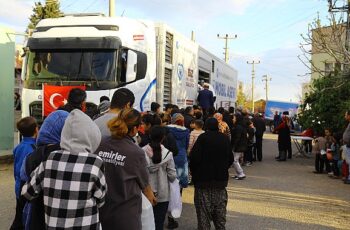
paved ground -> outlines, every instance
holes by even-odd
[[[273,159],[277,152],[275,135],[267,134],[264,141],[264,157],[263,162],[257,162],[251,167],[244,167],[247,179],[243,181],[230,180],[228,189],[229,197],[227,220],[227,229],[247,229],[251,230],[258,229],[303,229],[314,230],[331,229],[350,229],[350,185],[345,185],[339,180],[331,179],[326,175],[319,175],[313,174],[313,159],[296,158],[286,162],[277,162]],[[13,188],[12,165],[0,165],[0,229],[8,229],[13,217],[15,204]],[[184,190],[183,200],[184,204],[182,217],[179,221],[181,230],[189,230],[196,229],[196,216],[193,204],[193,187]],[[230,174],[234,174],[233,169]]]

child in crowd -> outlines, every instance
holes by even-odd
[[[333,145],[336,141],[333,136],[332,130],[327,128],[324,130],[326,142],[326,149],[325,149],[327,152],[327,149],[331,149],[332,143]],[[322,155],[322,156],[326,166],[326,170],[329,175],[332,175],[331,163],[329,159],[328,161],[326,154]]]
[[[15,218],[12,225],[10,229],[23,229],[22,216],[23,209],[25,204],[25,200],[21,196],[21,187],[24,185],[20,178],[20,171],[24,160],[26,156],[30,154],[35,148],[36,139],[38,131],[38,126],[35,118],[31,117],[26,117],[21,119],[21,120],[17,122],[17,128],[23,137],[22,141],[17,145],[13,151],[14,159],[14,172],[15,182],[16,204],[16,211]]]
[[[319,174],[323,173],[324,165],[325,164],[324,157],[322,157],[326,155],[326,140],[322,135],[318,135],[318,133],[316,133],[316,137],[313,141],[312,149],[312,153],[315,154],[315,171],[313,171],[314,173]]]
[[[340,172],[338,164],[339,164],[339,161],[341,161],[340,151],[340,147],[341,139],[340,135],[334,134],[333,137],[335,141],[331,146],[332,156],[331,164],[332,168],[332,174],[328,175],[332,178],[336,179],[340,178]]]
[[[168,208],[170,192],[169,187],[169,182],[173,182],[176,178],[176,172],[175,165],[173,157],[172,152],[167,149],[161,144],[165,137],[166,133],[165,128],[158,125],[156,125],[151,128],[150,133],[150,143],[143,147],[146,154],[146,159],[150,184],[153,192],[156,194],[157,204],[153,208],[155,223],[156,230],[163,230],[164,222]]]
[[[190,153],[199,135],[200,135],[205,132],[203,129],[204,124],[203,120],[198,119],[194,121],[194,129],[190,134],[189,144],[187,152]]]

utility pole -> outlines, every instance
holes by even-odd
[[[347,4],[342,6],[337,6],[336,4],[337,0],[328,0],[329,8],[329,10],[327,11],[337,13],[339,12],[342,13],[346,12],[346,30],[345,47],[348,52],[350,51],[350,0],[347,0]],[[345,71],[345,75],[346,73],[348,75],[350,71],[349,72],[350,68],[348,64],[344,66]],[[345,61],[348,62],[348,60]]]
[[[265,85],[266,95],[266,104],[268,100],[268,89],[269,83],[267,83],[273,79],[267,75],[263,75],[262,78],[263,78],[262,81],[265,81]]]
[[[247,61],[247,64],[251,64],[252,66],[252,113],[254,113],[254,87],[255,71],[255,66],[256,64],[260,64],[260,61],[257,61],[257,62],[253,60],[252,62]]]
[[[229,37],[229,36],[227,33],[224,37],[220,37],[219,33],[218,35],[217,33],[217,38],[220,39],[224,39],[225,41],[225,49],[224,47],[225,53],[224,52],[225,56],[225,61],[227,64],[229,59],[228,48],[228,40],[232,39],[236,39],[237,37],[237,35],[234,35],[234,37]]]
[[[114,17],[115,15],[115,0],[109,0],[109,17]]]

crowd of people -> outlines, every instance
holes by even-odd
[[[232,164],[236,173],[233,179],[242,180],[246,177],[242,165],[251,166],[254,161],[262,161],[262,137],[265,130],[265,123],[260,113],[252,117],[246,109],[203,108],[197,105],[181,108],[171,104],[165,105],[164,112],[158,103],[152,102],[150,111],[142,113],[132,108],[136,97],[130,90],[124,88],[116,90],[111,100],[105,96],[101,97],[97,113],[90,117],[84,113],[86,94],[83,90],[77,88],[71,90],[68,97],[68,103],[46,117],[40,128],[33,117],[22,118],[16,125],[24,139],[14,150],[15,163],[14,168],[16,200],[16,214],[11,229],[43,229],[47,228],[72,229],[115,229],[142,229],[141,215],[142,211],[142,197],[146,197],[153,207],[155,229],[163,229],[166,221],[169,229],[179,228],[179,224],[168,212],[170,193],[169,183],[179,180],[180,193],[191,184],[195,189],[194,200],[198,222],[198,229],[209,229],[213,220],[216,229],[225,229],[227,197],[226,189],[229,178],[228,171]]]
[[[350,184],[349,170],[350,154],[350,111],[345,112],[345,119],[348,125],[345,131],[334,131],[330,128],[326,128],[321,131],[317,131],[310,128],[305,129],[301,134],[292,134],[299,136],[307,137],[309,138],[302,141],[302,151],[308,156],[315,156],[315,169],[312,173],[319,174],[327,173],[331,179],[342,179],[345,184]],[[279,153],[276,157],[276,161],[285,161],[292,158],[291,135],[291,131],[293,128],[293,124],[288,115],[287,111],[283,113],[281,118],[276,111],[274,119],[274,127],[275,125],[274,133],[278,133],[278,147]]]

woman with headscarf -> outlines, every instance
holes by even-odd
[[[219,131],[224,134],[230,139],[231,139],[231,134],[230,129],[228,125],[224,120],[223,122],[223,115],[220,113],[215,113],[214,116],[215,119],[217,119],[219,126]]]

